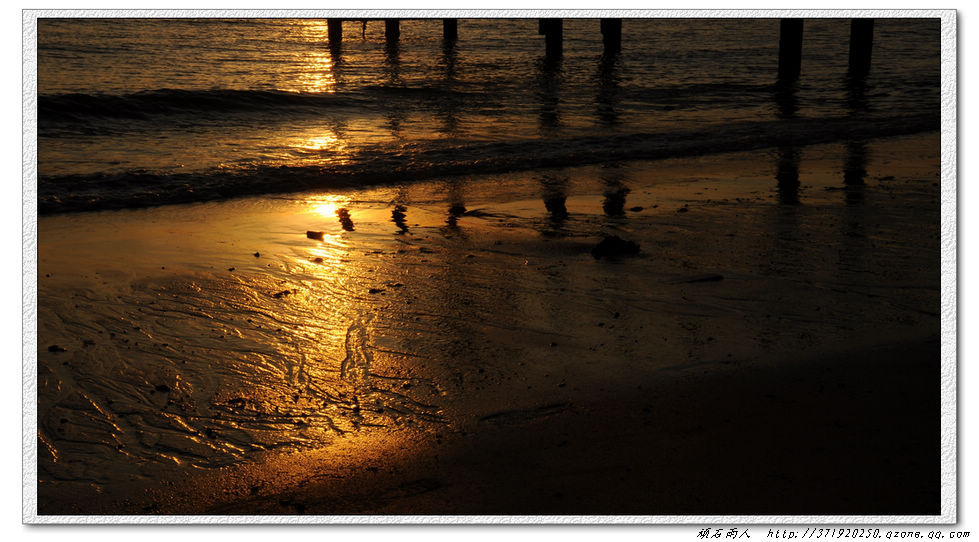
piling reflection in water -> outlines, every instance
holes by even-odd
[[[462,182],[455,179],[448,181],[448,189],[447,198],[449,205],[447,213],[447,217],[445,222],[450,229],[454,230],[458,229],[458,219],[464,215],[467,211],[465,204],[465,200]]]
[[[399,41],[389,39],[385,41],[383,73],[386,80],[386,84],[392,87],[399,87],[403,85],[403,81],[401,75],[401,61]],[[388,128],[394,137],[400,137],[402,124],[406,118],[406,113],[402,108],[385,105],[384,109]]]
[[[551,226],[559,231],[569,216],[566,205],[569,179],[565,176],[553,175],[541,175],[540,180],[542,188],[542,196]]]
[[[620,120],[619,105],[621,91],[620,87],[619,56],[617,52],[613,53],[606,52],[601,56],[598,67],[597,76],[599,87],[599,91],[596,97],[596,112],[599,123],[610,126],[618,124]]]
[[[403,205],[397,204],[392,211],[392,220],[399,229],[398,234],[405,234],[410,232],[406,222],[406,218],[407,208]]]
[[[560,95],[562,83],[562,62],[560,57],[546,57],[538,61],[538,94],[540,103],[539,114],[539,124],[541,132],[549,132],[561,126],[560,105]]]
[[[630,190],[624,184],[625,175],[621,170],[618,164],[611,164],[602,167],[601,179],[605,186],[604,196],[602,207],[605,216],[611,218],[622,218],[625,214],[625,209],[626,197]]]
[[[851,205],[863,203],[865,198],[865,178],[867,174],[866,168],[867,164],[867,151],[865,142],[861,141],[851,141],[846,144],[846,154],[844,168],[844,175],[843,180],[845,188],[846,198],[846,203]]]
[[[799,168],[800,152],[798,148],[794,147],[783,147],[778,149],[776,161],[776,177],[779,203],[785,205],[797,205],[800,203],[799,196],[800,180],[799,182]]]
[[[346,208],[337,209],[336,214],[340,222],[341,226],[344,231],[354,231],[354,225],[349,212]]]
[[[459,130],[459,123],[458,114],[460,107],[457,96],[450,93],[443,99],[438,99],[435,105],[438,115],[442,121],[441,132],[448,134],[456,134]],[[442,73],[442,83],[445,89],[450,91],[454,89],[456,78],[457,49],[455,40],[444,40],[442,50],[442,54],[439,60]]]
[[[401,69],[400,46],[398,41],[386,41],[384,48],[384,73],[389,83],[395,85],[402,83],[401,74]]]
[[[774,99],[777,107],[776,114],[777,118],[787,119],[795,117],[799,109],[797,94],[797,84],[793,81],[788,82],[780,82],[776,84],[774,92]]]

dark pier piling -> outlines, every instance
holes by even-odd
[[[446,43],[452,43],[458,40],[458,19],[442,19],[443,27],[443,41]]]
[[[563,51],[563,20],[556,18],[551,18],[547,19],[539,19],[539,34],[545,35],[545,50],[547,58],[557,58],[561,56]]]
[[[621,49],[622,23],[622,19],[618,18],[613,18],[609,19],[601,19],[601,31],[603,38],[604,52],[607,54],[613,54],[619,52]]]
[[[849,76],[857,78],[861,78],[867,75],[870,70],[874,28],[874,19],[852,19],[851,24],[849,54]]]
[[[780,19],[779,47],[778,80],[781,83],[790,83],[797,80],[801,71],[801,63],[803,32],[803,19]]]
[[[390,43],[399,41],[400,36],[400,19],[385,19],[385,40]]]
[[[331,47],[338,47],[342,41],[342,19],[328,19],[327,24],[328,36],[328,40]]]

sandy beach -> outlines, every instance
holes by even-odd
[[[438,179],[401,185],[124,210],[42,216],[38,222],[38,501],[40,514],[218,514],[823,515],[928,515],[940,513],[940,262],[939,134],[931,134],[674,159]],[[602,239],[619,239],[625,244],[603,253]]]

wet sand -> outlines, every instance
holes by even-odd
[[[939,243],[938,134],[884,140],[436,181],[337,193],[249,199],[154,209],[42,217],[39,222],[39,514],[845,514],[939,514]],[[592,249],[610,235],[639,244],[640,254],[596,259]]]

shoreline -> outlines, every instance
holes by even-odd
[[[721,513],[738,506],[757,514],[939,514],[939,271],[927,263],[939,260],[938,133],[842,145],[834,144],[659,161],[450,179],[392,187],[126,211],[42,216],[39,222],[39,426],[55,460],[38,452],[52,482],[39,484],[40,513],[333,513],[561,513]],[[598,240],[612,235],[639,243],[641,253],[609,260],[592,256]],[[762,473],[772,493],[740,485],[752,479],[751,468]],[[773,450],[764,439],[771,430],[786,440]],[[841,501],[839,494],[857,480],[860,490]],[[145,492],[175,477],[181,480],[159,492]],[[84,439],[109,439],[111,446],[89,446]],[[800,484],[818,488],[807,495],[793,493]]]
[[[644,161],[668,161],[678,158],[697,158],[782,148],[802,148],[828,144],[904,137],[939,132],[937,115],[918,114],[914,116],[807,118],[789,118],[771,121],[738,122],[727,125],[649,133],[634,133],[570,137],[539,141],[531,140],[512,143],[486,142],[371,159],[372,167],[348,164],[259,167],[252,169],[159,174],[144,171],[82,175],[39,176],[40,183],[52,185],[39,190],[39,215],[149,208],[165,205],[226,201],[238,198],[283,196],[308,191],[364,190],[401,185],[405,182],[428,182],[448,179],[496,175],[529,174],[539,170],[584,167],[605,163]],[[117,194],[103,185],[142,188],[139,194]],[[92,193],[74,194],[77,187],[91,185]],[[53,194],[67,188],[70,196],[60,197]]]

